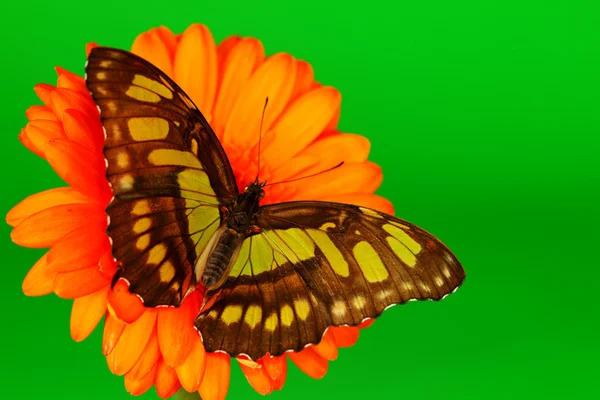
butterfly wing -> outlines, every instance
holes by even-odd
[[[224,150],[204,117],[183,91],[167,76],[148,62],[126,51],[108,48],[96,48],[91,51],[86,68],[86,84],[98,106],[105,133],[104,154],[107,166],[107,177],[115,196],[106,210],[109,217],[108,234],[112,241],[113,255],[120,264],[115,280],[122,278],[130,283],[130,291],[140,296],[146,306],[179,305],[185,296],[195,288],[194,264],[211,236],[220,225],[219,204],[227,204],[238,194],[234,176]]]
[[[366,318],[375,318],[391,305],[404,303],[410,300],[439,300],[455,290],[464,281],[465,273],[459,262],[446,246],[430,234],[410,223],[374,210],[350,205],[321,202],[293,202],[266,206],[261,209],[256,221],[263,231],[245,240],[227,279],[220,288],[206,294],[207,302],[195,324],[202,334],[205,347],[210,351],[222,350],[233,356],[245,354],[256,360],[266,354],[278,355],[290,350],[299,351],[307,345],[319,342],[328,326],[358,325]]]

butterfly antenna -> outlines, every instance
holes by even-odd
[[[257,173],[255,183],[259,184],[258,183],[258,178],[260,171],[260,157],[261,149],[262,135],[263,123],[267,106],[268,104],[268,97],[266,97],[261,119],[259,132],[258,153],[257,169]]]
[[[270,186],[278,184],[287,183],[293,182],[309,178],[328,172],[336,169],[340,167],[344,164],[344,160],[338,164],[330,168],[310,175],[285,181],[276,182],[267,184],[264,186]]]

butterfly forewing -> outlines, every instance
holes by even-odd
[[[115,196],[106,210],[110,220],[108,232],[113,244],[113,254],[121,266],[115,278],[125,278],[130,284],[130,291],[139,295],[147,306],[166,305],[179,305],[185,296],[195,287],[194,264],[210,238],[220,225],[219,203],[237,195],[234,178],[224,152],[212,130],[193,103],[171,79],[147,62],[127,52],[106,48],[96,48],[91,51],[86,69],[86,83],[98,107],[106,134],[104,152],[107,164],[107,177]]]
[[[263,207],[257,218],[262,233],[246,239],[226,281],[219,289],[207,293],[209,307],[198,318],[196,324],[203,336],[205,345],[209,351],[222,350],[232,355],[246,354],[255,360],[265,354],[278,355],[288,350],[299,350],[311,343],[318,343],[328,326],[357,325],[366,318],[379,316],[387,307],[413,300],[439,300],[456,289],[464,281],[465,274],[460,264],[447,247],[430,234],[407,222],[373,210],[349,205],[318,202],[293,202]]]

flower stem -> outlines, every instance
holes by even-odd
[[[174,395],[172,399],[177,400],[201,400],[200,396],[199,396],[198,392],[189,393],[189,392],[182,388]]]

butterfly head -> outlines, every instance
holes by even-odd
[[[264,192],[263,187],[266,183],[259,183],[256,181],[249,184],[241,194],[237,198],[233,204],[224,208],[225,217],[228,227],[242,233],[256,233],[254,227],[254,218],[259,210],[260,206],[259,204],[264,196]]]
[[[241,196],[247,195],[250,198],[254,198],[258,201],[262,200],[264,196],[264,189],[263,189],[267,182],[263,182],[259,183],[257,178],[256,178],[254,182],[250,183],[249,185],[245,187],[244,192]]]

